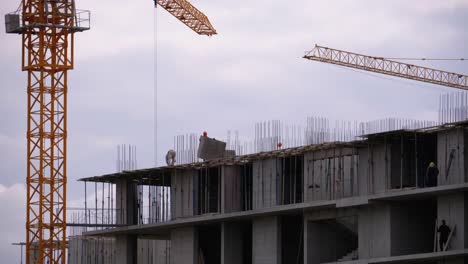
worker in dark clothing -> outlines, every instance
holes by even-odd
[[[437,185],[437,178],[439,174],[439,170],[434,162],[430,162],[430,163],[427,169],[425,182],[425,186],[428,187],[432,187]]]
[[[442,225],[440,225],[437,231],[439,234],[440,232],[439,241],[440,251],[444,251],[444,247],[446,244],[451,230],[446,224],[445,220],[442,220]]]

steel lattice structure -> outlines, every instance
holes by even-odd
[[[216,30],[214,29],[206,15],[205,15],[190,3],[185,0],[157,0],[157,4],[158,4],[187,26],[200,35],[207,35],[209,36],[217,34]]]
[[[375,57],[329,48],[316,45],[314,49],[306,53],[306,54],[303,58],[311,60],[333,64],[357,69],[379,73],[414,80],[440,85],[466,90],[468,90],[468,76],[460,74],[439,70],[419,66],[390,60],[379,57]]]
[[[78,19],[73,0],[22,0],[21,24],[17,32],[22,34],[22,70],[27,72],[28,114],[27,131],[27,199],[26,240],[26,263],[66,263],[66,188],[67,178],[66,174],[67,118],[67,87],[68,70],[73,69],[74,38],[74,32],[88,29],[78,27]]]
[[[27,72],[28,111],[27,132],[27,202],[26,237],[26,263],[43,264],[66,263],[66,226],[67,140],[67,113],[68,71],[74,68],[74,33],[89,30],[90,11],[76,11],[75,0],[23,0],[20,9],[13,13],[6,15],[6,33],[22,34],[22,70]],[[153,0],[198,34],[211,36],[217,33],[205,15],[185,0]]]

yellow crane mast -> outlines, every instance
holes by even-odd
[[[73,0],[23,0],[18,10],[5,16],[7,33],[16,33],[22,35],[22,70],[27,72],[28,113],[27,118],[27,179],[26,250],[26,263],[66,263],[66,188],[67,178],[66,174],[67,140],[67,113],[68,71],[74,68],[74,33],[89,30],[89,11],[77,11]]]
[[[316,45],[315,48],[307,52],[303,58],[315,61],[323,62],[342,66],[357,69],[409,79],[429,83],[455,88],[459,89],[468,90],[468,76],[466,75],[439,70],[415,65],[391,60],[380,57],[369,56],[330,48]]]
[[[5,16],[6,33],[22,34],[22,70],[27,72],[28,115],[27,120],[27,174],[26,255],[26,263],[66,264],[66,247],[67,149],[67,109],[68,71],[74,68],[74,33],[90,30],[90,12],[76,9],[74,0],[22,0],[18,10]],[[161,6],[197,33],[201,35],[215,35],[216,31],[205,15],[185,0],[154,0]]]

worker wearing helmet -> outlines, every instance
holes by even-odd
[[[427,170],[425,180],[425,187],[432,187],[437,185],[437,178],[439,174],[439,170],[436,165],[435,162],[430,162],[428,167]]]

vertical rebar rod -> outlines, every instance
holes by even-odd
[[[101,224],[105,224],[104,219],[104,211],[105,197],[104,199],[105,195],[105,184],[106,183],[102,182],[102,196],[101,207],[102,205],[101,212]]]
[[[95,224],[99,223],[98,222],[97,220],[98,212],[98,200],[97,196],[98,198],[97,193],[97,182],[95,182],[95,192],[94,190],[95,198]]]
[[[403,166],[404,158],[404,154],[403,147],[404,149],[403,135],[401,135],[400,138],[401,138],[401,142],[400,157],[400,189],[403,189]]]
[[[88,210],[87,205],[87,181],[84,181],[84,185],[85,199],[84,204],[85,202],[85,224],[88,224],[88,218],[87,214]],[[87,225],[85,228],[87,232]]]

